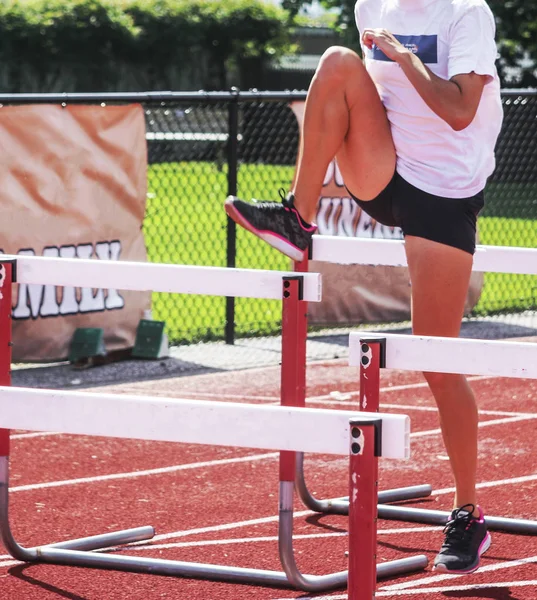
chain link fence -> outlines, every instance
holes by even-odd
[[[290,261],[228,220],[222,205],[229,192],[246,198],[277,199],[280,188],[288,189],[292,181],[299,134],[297,121],[288,104],[291,98],[303,99],[303,94],[271,95],[266,99],[255,93],[245,101],[244,95],[229,95],[227,100],[145,103],[149,164],[149,194],[144,230],[150,260],[155,262],[288,270],[292,268]],[[155,294],[153,312],[155,319],[166,320],[168,335],[173,343],[226,339],[229,343],[237,336],[260,336],[277,332],[281,321],[281,305],[280,301],[186,297]]]
[[[145,109],[149,165],[147,209],[144,232],[150,262],[287,270],[292,267],[288,259],[230,221],[223,210],[223,200],[231,192],[245,198],[278,200],[280,188],[288,190],[292,182],[297,155],[299,132],[297,121],[289,105],[293,101],[306,99],[304,92],[233,92],[217,93],[84,94],[63,96],[17,96],[16,102],[62,102],[93,103],[140,102]],[[479,219],[480,243],[495,245],[537,247],[537,92],[507,91],[502,95],[505,112],[505,122],[497,150],[498,166],[488,185],[486,207]],[[269,301],[155,294],[153,301],[153,318],[165,321],[170,341],[175,344],[222,339],[232,342],[235,337],[263,336],[277,333],[281,325],[280,301]],[[479,317],[537,309],[537,277],[487,273],[481,299],[472,314]],[[0,97],[0,103],[15,103],[14,97]]]

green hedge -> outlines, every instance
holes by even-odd
[[[285,12],[260,0],[124,0],[20,0],[0,5],[0,89],[2,93],[123,91],[199,89],[225,89],[231,85],[240,84],[239,75],[245,64],[250,68],[253,60],[259,68],[269,58],[287,51],[289,47]]]

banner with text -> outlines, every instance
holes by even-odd
[[[0,107],[0,162],[1,176],[0,201],[2,212],[0,250],[7,254],[110,260],[146,261],[147,257],[142,230],[147,191],[147,156],[145,119],[142,106],[78,106],[33,105]],[[134,343],[136,329],[144,310],[150,309],[151,293],[130,292],[21,284],[14,286],[13,309],[14,361],[46,361],[66,359],[74,330],[83,327],[104,328],[106,350],[111,351],[131,347]]]
[[[408,268],[398,267],[351,265],[341,265],[310,260],[309,271],[321,273],[323,278],[323,300],[319,303],[312,303],[308,309],[309,323],[318,325],[355,324],[405,321],[410,319],[411,303],[411,290]],[[348,194],[335,158],[327,170],[319,203],[317,216],[318,234],[386,239],[403,239],[402,231],[398,228],[387,227],[377,222],[361,209]],[[484,276],[480,273],[473,273],[466,307],[467,313],[475,306],[481,293]],[[305,102],[295,102],[290,105],[302,129]]]

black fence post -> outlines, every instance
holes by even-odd
[[[228,139],[227,152],[228,174],[228,195],[237,195],[238,165],[239,103],[239,97],[240,91],[236,88],[231,89],[233,96],[230,100],[228,106]],[[233,345],[235,340],[235,299],[232,297],[226,297],[226,309],[225,340],[227,345]],[[227,224],[227,268],[235,268],[236,264],[236,225],[234,221],[228,217]]]

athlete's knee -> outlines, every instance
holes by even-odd
[[[347,48],[340,46],[332,46],[326,50],[322,56],[318,67],[315,76],[318,80],[321,79],[326,82],[330,82],[338,83],[348,81],[348,77],[356,76],[357,72],[364,69],[361,59],[355,52]]]

